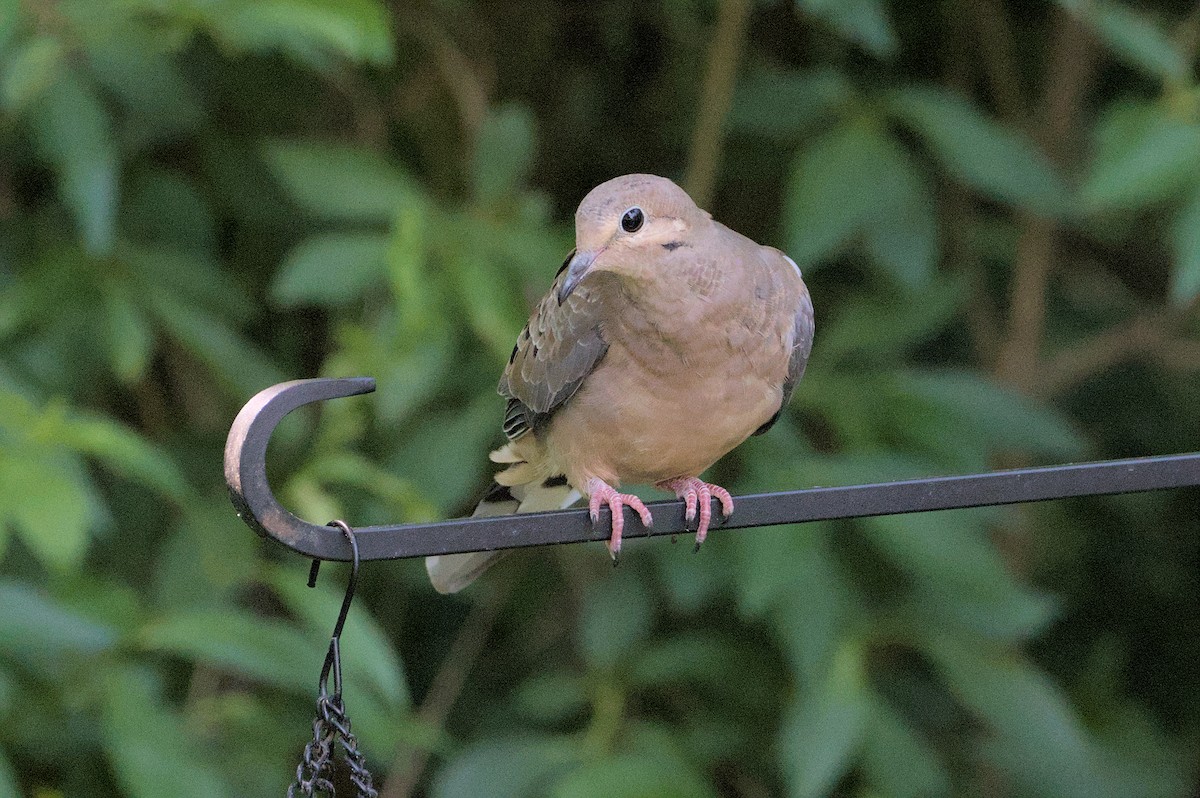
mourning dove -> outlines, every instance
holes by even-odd
[[[626,505],[649,527],[652,516],[639,497],[616,490],[623,483],[652,484],[684,500],[688,523],[697,520],[696,548],[707,536],[715,497],[728,517],[734,504],[727,490],[699,479],[701,473],[745,439],[771,428],[805,369],[814,332],[812,301],[796,263],[778,250],[758,244],[715,221],[669,179],[636,173],[605,182],[587,194],[576,212],[576,246],[519,335],[498,388],[508,400],[503,425],[508,442],[490,457],[506,467],[475,511],[476,516],[565,508],[586,495],[594,524],[603,504],[611,509],[612,522],[609,549],[615,561],[620,550]],[[471,582],[500,555],[497,551],[430,557],[426,565],[436,590],[453,593]]]

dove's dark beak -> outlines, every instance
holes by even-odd
[[[591,270],[592,266],[600,251],[577,251],[569,261],[566,268],[566,272],[559,287],[557,297],[560,304],[573,292],[582,278]]]

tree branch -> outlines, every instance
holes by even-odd
[[[751,7],[751,0],[724,0],[719,4],[715,31],[709,53],[708,67],[701,93],[697,119],[693,134],[688,166],[684,181],[685,188],[699,206],[708,208],[713,196],[724,138],[724,123],[731,105],[740,55],[748,26]]]

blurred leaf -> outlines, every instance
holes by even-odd
[[[533,798],[546,795],[549,786],[557,776],[573,763],[577,757],[569,740],[556,738],[519,737],[507,734],[507,739],[483,742],[468,749],[450,762],[438,775],[429,791],[432,798],[477,798],[482,795],[491,798]]]
[[[898,357],[941,333],[961,311],[967,293],[966,286],[961,280],[933,280],[920,291],[914,292],[903,302],[896,302],[893,297],[864,294],[849,298],[841,303],[836,316],[826,319],[820,330],[820,357],[827,363],[835,363],[841,359],[851,357],[882,363],[892,362]],[[881,328],[889,331],[885,337],[879,334]]]
[[[535,675],[522,682],[514,698],[518,711],[525,717],[539,723],[556,724],[582,714],[588,704],[583,679],[573,674],[557,672]]]
[[[371,688],[375,702],[383,701],[391,713],[408,707],[410,701],[403,667],[393,645],[379,625],[360,604],[352,605],[343,630],[342,640],[356,652],[355,657],[344,659],[344,670],[348,678],[358,678]],[[327,574],[324,581],[313,588],[308,587],[302,574],[293,570],[274,568],[268,573],[268,581],[278,596],[319,641],[330,634],[332,621],[338,617],[343,596],[341,587],[332,587],[340,582]]]
[[[1043,629],[1053,617],[1055,602],[1022,588],[1008,571],[995,548],[985,536],[985,531],[971,517],[972,510],[868,518],[859,521],[866,535],[901,568],[917,580],[917,605],[926,621],[940,619],[996,640],[1026,640]]]
[[[165,652],[217,668],[234,672],[269,685],[303,694],[314,690],[324,651],[313,647],[312,640],[294,628],[277,620],[261,618],[231,607],[215,610],[201,610],[174,614],[148,624],[138,634],[138,642],[149,650]]]
[[[163,705],[159,688],[150,674],[140,669],[122,667],[105,674],[106,693],[104,705],[103,730],[106,751],[121,787],[132,798],[160,798],[167,795],[191,798],[217,798],[232,794],[213,765],[213,758],[202,750],[176,714]]]
[[[242,396],[251,396],[266,386],[284,381],[286,377],[264,353],[225,325],[203,311],[182,303],[174,296],[164,291],[154,291],[148,298],[156,319],[187,349],[202,362],[235,393]]]
[[[58,37],[47,35],[38,35],[24,42],[4,60],[4,68],[0,77],[0,105],[12,115],[20,115],[50,89],[59,78],[65,49]],[[5,38],[9,29],[4,18],[10,14],[15,18],[7,24],[15,25],[16,7],[9,10],[0,8],[0,38]]]
[[[1171,277],[1170,295],[1173,302],[1182,306],[1191,302],[1200,292],[1200,186],[1198,186],[1183,207],[1174,221],[1173,230],[1174,262]]]
[[[475,198],[484,205],[491,204],[504,197],[515,193],[522,187],[533,165],[536,139],[533,116],[525,106],[508,103],[493,109],[481,124],[474,151],[472,170]]]
[[[33,122],[41,155],[54,166],[63,201],[74,214],[82,241],[91,255],[108,255],[114,243],[120,164],[111,119],[94,88],[72,70],[61,75],[57,81],[45,91],[34,107]]]
[[[125,383],[135,383],[144,373],[149,361],[154,342],[154,337],[143,316],[122,285],[110,283],[102,297],[106,326],[109,355],[114,372]]]
[[[662,757],[660,753],[653,750],[639,750],[613,756],[584,766],[566,776],[548,795],[557,798],[714,798],[716,794],[692,768],[681,768],[679,762]]]
[[[390,221],[398,209],[418,192],[408,179],[381,157],[364,149],[320,143],[274,141],[263,144],[263,155],[273,175],[282,185],[290,199],[305,211],[318,218],[340,221],[373,222],[381,223]]]
[[[997,449],[1021,450],[1058,457],[1080,455],[1085,449],[1085,440],[1051,409],[1040,406],[1034,401],[973,374],[946,371],[897,375],[900,390],[930,402],[943,416],[943,423],[957,422],[960,430]]]
[[[1101,764],[1096,757],[1085,730],[1061,691],[1046,676],[1021,659],[992,653],[964,643],[939,637],[930,643],[929,653],[957,698],[987,723],[995,737],[994,745],[1001,750],[1000,763],[1015,782],[1036,793],[1066,796],[1102,796],[1110,794]]]
[[[1077,15],[1120,57],[1133,66],[1141,69],[1151,76],[1176,81],[1186,80],[1187,66],[1183,55],[1167,34],[1146,13],[1111,0],[1060,0],[1060,4]]]
[[[864,740],[870,719],[870,699],[866,689],[862,658],[863,652],[851,643],[844,643],[836,654],[825,677],[810,687],[791,708],[780,737],[781,756],[789,786],[788,795],[794,798],[817,798],[828,794],[851,765],[852,759]]]
[[[92,517],[91,487],[82,471],[65,453],[52,454],[21,451],[17,455],[0,448],[0,481],[5,487],[5,496],[0,502],[0,518],[15,524],[17,534],[44,565],[58,569],[66,569],[80,565],[89,541],[89,527]]]
[[[20,0],[0,0],[0,59],[4,56],[5,51],[17,32],[20,16]]]
[[[284,308],[307,304],[335,306],[359,299],[369,288],[381,282],[387,271],[388,240],[384,235],[369,233],[326,233],[305,239],[291,251],[275,278],[271,291],[273,300]]]
[[[766,70],[752,72],[737,88],[729,116],[729,124],[731,129],[759,135],[786,138],[795,137],[822,123],[830,121],[854,99],[854,88],[845,75],[833,70],[826,69],[805,72]]]
[[[1110,108],[1098,125],[1096,155],[1091,169],[1080,191],[1080,202],[1091,212],[1119,209],[1134,209],[1165,199],[1196,179],[1198,172],[1196,154],[1200,149],[1200,125],[1162,115],[1158,110],[1148,107],[1119,104]]]
[[[417,487],[421,495],[437,507],[443,518],[466,501],[477,488],[489,462],[480,455],[498,434],[501,407],[496,397],[484,394],[465,408],[446,409],[436,416],[417,418],[411,433],[393,455],[390,467]]]
[[[925,185],[902,149],[879,131],[865,124],[857,123],[839,128],[819,138],[799,156],[789,182],[787,219],[790,230],[788,253],[804,268],[829,256],[861,231],[868,231],[869,250],[883,267],[909,286],[929,279],[937,257],[937,231]]]
[[[871,697],[870,720],[863,744],[863,769],[866,777],[879,794],[895,798],[934,798],[951,794],[951,782],[945,766],[916,729],[900,716],[877,695]]]
[[[13,768],[7,757],[0,751],[0,798],[21,798],[22,794]],[[5,21],[0,17],[0,31]],[[4,42],[0,40],[0,48]]]
[[[148,169],[136,172],[128,182],[122,207],[122,223],[128,237],[155,248],[160,247],[170,251],[169,260],[176,262],[186,258],[194,264],[206,257],[215,257],[218,251],[216,221],[208,200],[202,196],[195,180],[181,173],[164,169]],[[142,261],[140,270],[157,276],[171,270],[173,262],[148,264]],[[211,290],[219,290],[229,279],[224,275],[215,278],[211,273],[218,271],[211,267],[202,270],[210,274],[196,274],[196,278],[210,278]],[[127,248],[122,248],[122,255],[138,257]]]
[[[992,198],[1022,206],[1046,215],[1057,215],[1065,211],[1068,205],[1067,188],[1047,158],[1024,137],[999,125],[980,113],[973,105],[949,92],[928,88],[909,87],[892,92],[888,103],[892,113],[919,135],[932,153],[953,176]]]
[[[172,134],[193,130],[202,122],[203,110],[200,98],[192,83],[188,81],[171,58],[161,30],[148,31],[131,28],[91,38],[86,44],[88,63],[98,82],[113,93],[137,122],[136,131],[129,133],[137,144],[142,145],[158,139],[165,140]]]
[[[59,440],[79,452],[98,458],[110,469],[142,484],[160,491],[165,496],[181,503],[191,495],[191,488],[174,462],[164,452],[135,432],[105,418],[76,417],[68,422],[61,431]]]
[[[52,661],[70,657],[92,657],[111,648],[116,643],[116,636],[111,629],[60,605],[29,584],[12,580],[0,582],[0,603],[5,609],[0,615],[0,651],[20,662],[28,657]]]
[[[584,612],[578,631],[581,652],[592,667],[611,668],[628,661],[649,636],[653,613],[650,596],[643,583],[631,569],[617,569],[611,578],[605,578],[590,585],[584,604]]]
[[[236,48],[263,51],[278,49],[318,69],[327,69],[331,64],[331,56],[340,56],[352,60],[382,65],[391,61],[394,55],[388,18],[384,7],[376,0],[243,0],[214,8],[206,19],[221,38]]]
[[[897,43],[882,0],[797,0],[798,8],[823,20],[841,35],[877,57],[890,57],[896,53]]]

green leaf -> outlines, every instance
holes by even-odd
[[[168,38],[159,30],[148,31],[133,27],[89,38],[85,44],[88,63],[97,81],[112,93],[136,122],[129,132],[137,144],[168,140],[170,136],[193,130],[203,121],[204,110],[200,96],[173,59]]]
[[[474,151],[472,173],[474,180],[475,197],[483,204],[491,204],[520,190],[532,169],[536,138],[533,114],[524,106],[508,103],[493,110],[481,125]]]
[[[817,70],[809,72],[763,70],[753,72],[740,83],[735,93],[729,116],[729,125],[732,130],[766,136],[785,138],[795,137],[833,118],[855,99],[855,90],[845,74],[832,70]]]
[[[1065,212],[1069,202],[1065,184],[1045,156],[1024,137],[990,120],[964,99],[937,89],[910,87],[891,92],[888,105],[894,115],[918,134],[932,153],[953,176],[990,197],[1049,215]]]
[[[77,451],[99,459],[110,469],[151,488],[178,502],[183,502],[193,494],[190,486],[174,461],[160,449],[140,435],[106,418],[90,418],[83,416],[70,419],[61,432],[59,440]]]
[[[0,614],[0,650],[20,661],[32,658],[53,662],[66,657],[93,657],[112,648],[116,641],[116,635],[113,630],[61,605],[31,585],[16,581],[0,581],[0,603],[5,609]]]
[[[1200,172],[1200,125],[1166,116],[1157,107],[1117,104],[1108,110],[1096,130],[1097,145],[1095,159],[1080,191],[1080,202],[1088,212],[1135,209],[1170,197],[1195,180]]]
[[[534,675],[521,683],[513,700],[518,712],[524,717],[541,724],[559,724],[582,715],[588,705],[588,698],[583,679],[574,674],[558,672]]]
[[[159,798],[170,795],[191,798],[219,798],[233,793],[214,766],[216,752],[206,752],[187,730],[183,720],[162,703],[161,689],[150,672],[126,666],[106,673],[103,719],[104,748],[124,793],[132,798]]]
[[[989,726],[995,742],[990,746],[994,760],[1014,781],[1032,793],[1083,798],[1108,795],[1107,778],[1086,731],[1064,694],[1047,676],[1022,659],[992,652],[946,638],[938,638],[930,643],[929,653],[956,697]]]
[[[590,584],[584,604],[584,612],[578,631],[581,651],[589,664],[599,668],[610,668],[628,660],[648,638],[653,617],[651,598],[643,583],[632,570],[619,570],[611,577]]]
[[[865,360],[883,365],[892,363],[899,357],[946,330],[960,313],[968,291],[963,280],[940,279],[931,282],[920,291],[914,292],[899,303],[890,294],[858,293],[842,301],[835,316],[825,319],[820,330],[820,356],[826,363],[835,363],[843,359]],[[888,331],[887,336],[879,336],[881,328]]]
[[[882,0],[797,0],[798,8],[819,18],[828,24],[842,36],[858,45],[875,56],[884,58],[893,56],[897,49],[897,43]]]
[[[280,50],[302,62],[321,70],[330,70],[335,64],[331,56],[340,56],[353,61],[384,65],[394,58],[391,34],[387,11],[378,0],[244,0],[214,7],[207,20],[218,36],[233,47],[258,51]]]
[[[574,747],[567,739],[530,737],[507,735],[505,739],[479,742],[451,761],[436,777],[430,791],[432,798],[532,798],[545,795],[556,777],[577,760]]]
[[[1172,232],[1174,252],[1174,261],[1171,279],[1170,297],[1172,301],[1182,306],[1189,304],[1200,292],[1200,185],[1198,185],[1175,219]]]
[[[639,750],[620,754],[580,767],[561,780],[548,795],[554,798],[715,798],[716,794],[692,767],[681,767],[681,763],[654,750]]]
[[[81,563],[89,543],[89,530],[95,510],[93,487],[85,472],[66,452],[51,452],[22,449],[14,451],[0,448],[0,484],[4,484],[4,495],[0,502],[0,519],[14,523],[17,534],[40,562],[49,567],[64,570],[76,567]]]
[[[0,0],[0,58],[4,57],[5,51],[17,32],[20,19],[20,0]]]
[[[957,627],[998,640],[1025,640],[1042,630],[1054,616],[1055,604],[1051,599],[1031,593],[1017,583],[986,536],[986,530],[978,521],[978,511],[960,511],[863,518],[860,523],[867,537],[895,563],[914,578],[918,592],[916,606],[924,618],[948,621]]]
[[[866,123],[849,124],[825,134],[799,155],[789,182],[786,218],[790,231],[788,253],[804,268],[836,252],[857,234],[866,231],[870,250],[878,263],[906,284],[920,284],[932,273],[937,255],[937,228],[927,187],[902,149],[895,142]],[[895,242],[883,240],[888,235],[898,236]]]
[[[15,772],[8,758],[0,751],[0,798],[21,798],[22,794],[16,778]],[[4,20],[0,18],[0,31],[3,28]],[[0,48],[4,42],[0,40]]]
[[[381,157],[364,149],[330,144],[295,142],[269,142],[263,146],[263,155],[272,173],[282,185],[291,200],[304,210],[318,218],[340,221],[389,222],[399,207],[420,197],[419,192],[409,179]]]
[[[865,776],[880,794],[895,798],[934,798],[951,794],[951,782],[945,766],[916,729],[896,712],[876,693],[871,698],[870,720],[863,744],[862,766]]]
[[[1181,81],[1187,78],[1188,66],[1182,53],[1166,32],[1144,12],[1110,0],[1060,0],[1060,4],[1077,14],[1116,54],[1130,65],[1143,70],[1150,76],[1173,81]]]
[[[1052,410],[1006,388],[994,384],[974,374],[945,371],[941,372],[905,373],[896,375],[900,391],[917,397],[930,404],[942,415],[943,423],[955,423],[962,434],[969,435],[995,449],[1023,450],[1055,457],[1082,455],[1086,446],[1084,438]]]
[[[263,352],[219,320],[192,305],[183,303],[174,295],[163,290],[152,290],[147,298],[158,323],[167,329],[173,337],[207,366],[235,394],[243,397],[252,395],[266,386],[284,381],[287,377]]]
[[[348,679],[359,679],[373,691],[372,701],[384,703],[392,714],[408,707],[410,703],[404,670],[394,647],[385,632],[360,604],[352,606],[344,627],[342,640],[357,653],[344,661],[344,670]],[[318,640],[329,634],[331,619],[337,618],[343,597],[341,589],[332,587],[341,581],[327,575],[325,581],[312,588],[308,587],[302,573],[282,568],[272,568],[268,575],[268,581],[278,596]]]
[[[826,676],[808,690],[790,709],[780,736],[780,753],[792,798],[816,798],[827,795],[850,766],[865,737],[869,722],[870,698],[865,685],[863,653],[856,645],[847,643],[837,653]]]
[[[4,68],[0,73],[0,105],[13,116],[20,115],[50,89],[59,78],[64,59],[65,48],[59,38],[51,35],[38,35],[25,42],[4,60]],[[0,37],[4,37],[4,10],[0,8]]]
[[[170,653],[187,659],[234,672],[263,683],[301,694],[312,692],[316,686],[316,679],[324,652],[314,648],[310,637],[279,621],[261,618],[238,609],[226,608],[174,614],[146,625],[138,635],[138,642],[147,649]]]
[[[63,201],[75,216],[81,239],[91,255],[102,256],[109,254],[115,239],[115,225],[118,200],[119,165],[118,149],[110,117],[95,89],[75,72],[71,71],[64,74],[47,90],[34,107],[33,122],[41,155],[54,166]]]
[[[127,384],[135,383],[142,377],[149,362],[154,342],[154,336],[143,314],[122,285],[110,282],[106,284],[102,300],[109,357],[114,371],[120,380]]]
[[[290,252],[272,284],[271,295],[277,304],[286,307],[308,304],[335,306],[358,300],[369,289],[381,283],[388,273],[387,260],[389,241],[385,235],[374,233],[325,233],[305,239]]]

